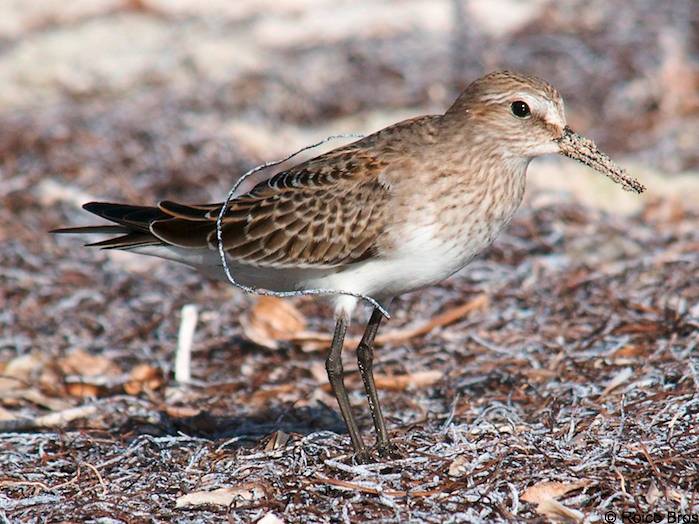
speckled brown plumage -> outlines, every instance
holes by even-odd
[[[226,251],[233,258],[253,265],[279,267],[329,267],[360,261],[371,255],[371,251],[384,226],[387,197],[387,189],[380,184],[378,174],[386,163],[370,153],[353,148],[324,155],[277,175],[231,203],[223,218],[222,232]],[[221,205],[211,206],[207,209],[187,209],[164,202],[159,206],[165,213],[176,212],[181,217],[154,222],[151,226],[152,233],[165,242],[186,247],[213,247],[217,244],[215,224]],[[190,227],[194,221],[202,226],[193,236]]]

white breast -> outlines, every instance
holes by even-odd
[[[479,253],[489,246],[502,229],[508,224],[521,201],[524,190],[524,175],[525,163],[518,174],[520,178],[500,179],[500,189],[477,195],[452,193],[426,209],[424,205],[407,220],[392,229],[393,250],[383,253],[380,257],[347,267],[334,274],[327,275],[308,283],[316,287],[329,288],[364,294],[379,299],[395,296],[438,283],[463,268]]]
[[[305,283],[309,286],[334,289],[367,295],[380,299],[391,297],[432,285],[448,277],[466,265],[487,243],[487,239],[482,235],[475,235],[465,238],[458,238],[446,235],[444,229],[435,225],[429,225],[414,228],[406,233],[404,240],[393,253],[387,254],[382,257],[351,265],[333,274]]]

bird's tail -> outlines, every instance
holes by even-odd
[[[118,236],[102,241],[86,244],[86,246],[97,247],[105,249],[127,249],[146,246],[162,245],[163,241],[151,233],[150,226],[154,221],[171,218],[161,210],[156,207],[121,204],[102,202],[90,202],[83,205],[83,209],[112,222],[116,225],[107,225],[63,228],[51,230],[50,233],[63,234],[117,234]]]

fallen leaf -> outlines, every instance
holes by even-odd
[[[3,374],[4,375],[15,378],[25,379],[29,378],[32,372],[40,367],[44,364],[44,359],[40,356],[34,353],[30,353],[25,355],[19,356],[11,360],[5,367]]]
[[[435,370],[428,370],[407,374],[387,375],[376,373],[374,375],[375,383],[376,387],[383,390],[398,391],[412,390],[431,386],[439,382],[445,374],[441,371]],[[333,392],[328,380],[327,374],[323,365],[323,372],[313,373],[314,377],[319,382],[321,390],[327,393]],[[351,384],[361,383],[359,374],[353,373],[344,378],[346,385]]]
[[[621,347],[612,353],[613,358],[636,357],[641,356],[647,353],[647,351],[644,347],[632,344],[628,344]]]
[[[261,296],[256,302],[249,312],[241,317],[240,322],[246,337],[257,344],[272,349],[278,349],[279,342],[292,340],[300,333],[304,332],[306,325],[305,316],[289,301],[274,297]]]
[[[443,376],[443,372],[438,370],[430,370],[400,375],[388,375],[376,374],[374,375],[376,386],[381,389],[397,391],[427,387],[433,385],[441,380]]]
[[[533,485],[526,489],[520,498],[526,502],[537,503],[546,498],[558,498],[570,492],[587,486],[590,482],[587,480],[580,480],[575,482],[543,481]]]
[[[260,483],[252,482],[241,484],[235,487],[226,487],[208,491],[200,491],[194,492],[180,496],[176,501],[176,508],[194,507],[206,505],[224,506],[227,507],[236,502],[246,502],[258,500],[267,496],[267,489]]]
[[[23,380],[12,377],[0,376],[0,392],[9,391],[20,389],[24,388],[25,384]]]
[[[552,370],[537,368],[528,368],[524,367],[518,370],[521,374],[532,380],[539,381],[543,381],[550,380],[557,377],[559,374]]]
[[[582,522],[584,515],[579,511],[568,508],[556,500],[558,498],[570,492],[585,487],[591,482],[585,479],[574,482],[543,481],[527,488],[520,497],[523,501],[537,504],[536,511],[554,521],[561,522]]]
[[[121,373],[120,369],[112,360],[100,355],[93,355],[81,349],[77,349],[58,361],[58,368],[66,375],[77,375],[87,377],[91,377],[109,375],[117,375]]]
[[[33,384],[36,387],[46,394],[59,397],[64,397],[67,393],[64,381],[64,374],[54,365],[44,365],[37,379]]]
[[[88,383],[83,383],[78,382],[66,384],[66,391],[70,396],[82,398],[91,398],[98,397],[102,388],[97,385]]]
[[[198,408],[194,408],[186,406],[171,406],[169,405],[165,407],[165,412],[169,417],[176,418],[191,418],[197,416],[201,414],[202,410]]]
[[[124,391],[130,395],[136,395],[144,391],[153,391],[158,389],[163,383],[162,373],[160,369],[146,364],[140,364],[133,368],[129,376],[129,381],[124,384]]]
[[[266,388],[257,390],[247,399],[246,403],[255,406],[265,405],[270,398],[280,397],[281,395],[295,391],[298,386],[294,383],[288,383],[268,387]]]
[[[638,322],[630,322],[619,327],[614,330],[614,334],[620,335],[625,334],[645,334],[649,336],[660,333],[662,328],[659,323],[650,321],[640,321]]]
[[[662,492],[658,488],[654,481],[651,481],[649,488],[645,496],[646,501],[651,505],[655,504],[662,494]]]

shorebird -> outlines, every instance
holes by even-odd
[[[466,266],[477,254],[485,249],[511,220],[523,198],[527,166],[534,157],[557,153],[579,160],[633,191],[642,192],[644,187],[619,168],[591,142],[567,127],[562,98],[549,83],[530,75],[503,71],[491,73],[471,83],[444,114],[422,116],[399,122],[354,142],[293,166],[230,201],[221,221],[221,236],[232,274],[244,285],[281,292],[321,288],[367,295],[385,306],[393,297],[438,283]],[[153,207],[99,202],[86,203],[83,208],[115,224],[62,229],[55,232],[80,233],[117,233],[121,236],[87,245],[155,256],[183,263],[210,277],[225,277],[218,251],[216,221],[223,204],[186,205],[163,200]],[[342,348],[350,318],[359,298],[339,293],[333,297],[336,327],[326,362],[327,375],[359,461],[370,457],[353,415],[343,379]],[[372,372],[374,340],[382,320],[381,310],[374,308],[357,349],[357,359],[377,437],[376,448],[381,456],[392,451]]]

